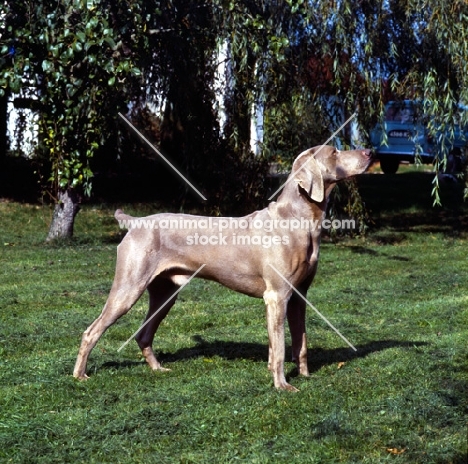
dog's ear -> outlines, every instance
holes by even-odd
[[[298,172],[295,176],[295,179],[299,186],[304,189],[312,200],[319,203],[323,201],[324,197],[324,187],[322,173],[319,165],[313,156],[307,156],[301,164],[297,168]]]

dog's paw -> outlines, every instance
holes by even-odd
[[[299,392],[299,389],[289,384],[287,384],[283,387],[279,387],[283,390],[291,392]]]
[[[275,385],[276,388],[282,390],[292,392],[299,392],[299,390],[297,388],[286,382],[283,382],[278,385]]]
[[[151,369],[154,371],[164,372],[168,372],[172,370],[173,369],[162,367],[163,366],[159,366]]]

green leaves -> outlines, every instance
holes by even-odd
[[[86,36],[85,32],[81,31],[77,31],[76,33],[75,31],[75,35],[78,41],[82,42],[80,43],[85,43],[86,41]]]
[[[44,60],[42,63],[42,70],[46,73],[50,73],[54,68],[54,67],[53,63],[47,60]]]
[[[54,189],[75,188],[82,186],[86,194],[90,194],[92,173],[89,162],[108,135],[109,121],[118,112],[117,108],[130,94],[126,88],[143,74],[135,64],[133,53],[115,53],[121,47],[138,44],[140,39],[135,39],[135,43],[127,45],[127,32],[132,28],[136,30],[141,28],[141,24],[131,24],[139,17],[131,11],[139,7],[136,2],[128,2],[123,10],[115,10],[113,4],[104,2],[97,9],[92,1],[77,8],[77,1],[67,0],[58,4],[43,3],[31,5],[26,19],[21,5],[10,2],[0,5],[0,15],[12,23],[0,28],[0,43],[3,55],[8,55],[10,47],[9,43],[17,43],[15,57],[0,69],[0,92],[7,88],[16,93],[24,85],[34,85],[43,105],[39,120],[40,144],[37,157],[52,165],[50,181]]]
[[[44,107],[40,131],[48,142],[43,144],[48,159],[57,167],[53,175],[54,186],[77,181],[85,184],[87,164],[107,135],[117,108],[145,87],[150,94],[163,93],[186,123],[198,129],[184,135],[194,138],[194,133],[214,133],[220,118],[215,109],[220,100],[224,99],[226,130],[222,135],[243,156],[250,151],[251,122],[256,108],[264,106],[264,138],[262,151],[287,160],[309,144],[322,142],[337,125],[338,110],[351,113],[358,107],[363,134],[379,120],[384,101],[390,98],[419,98],[428,102],[434,139],[443,123],[450,137],[455,119],[454,104],[468,100],[468,4],[461,0],[448,4],[442,0],[432,0],[422,9],[419,2],[355,2],[348,0],[337,2],[314,2],[303,0],[272,2],[217,0],[194,3],[171,0],[167,2],[66,0],[58,3],[42,2],[31,4],[26,16],[23,2],[4,2],[0,7],[0,16],[6,20],[0,26],[0,95],[8,89],[16,92],[24,85],[36,85]],[[226,48],[225,64],[229,69],[229,85],[221,89],[215,79],[218,63],[217,46]],[[200,105],[206,105],[206,121],[193,117]],[[339,100],[339,104],[330,104],[330,96]],[[9,55],[12,43],[15,47],[14,57]],[[349,133],[340,141],[350,143]],[[66,167],[61,160],[68,160],[73,166]]]

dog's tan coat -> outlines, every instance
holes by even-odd
[[[144,291],[148,289],[150,302],[147,321],[160,307],[201,265],[206,264],[197,276],[218,282],[233,290],[255,297],[263,298],[266,305],[269,342],[269,355],[268,366],[272,373],[275,387],[295,391],[294,387],[287,383],[284,373],[285,350],[284,324],[287,317],[291,333],[293,358],[301,375],[308,376],[305,316],[305,303],[277,273],[276,268],[304,297],[315,275],[319,256],[320,228],[310,229],[302,228],[288,231],[287,244],[278,244],[267,247],[256,245],[232,245],[236,233],[253,236],[266,234],[265,230],[250,228],[242,231],[229,229],[223,231],[228,245],[189,245],[188,236],[196,234],[208,236],[220,234],[219,227],[209,229],[189,230],[131,228],[118,247],[115,277],[108,299],[101,314],[84,333],[73,375],[81,379],[86,378],[86,365],[89,354],[105,330],[132,307]],[[248,221],[288,220],[306,218],[321,222],[325,217],[329,194],[337,182],[364,172],[372,161],[368,150],[339,151],[329,146],[319,146],[301,153],[295,161],[289,178],[280,196],[266,208],[244,217]],[[152,347],[155,332],[175,301],[175,296],[136,336],[137,342],[151,368],[155,370],[165,370],[155,356]],[[190,219],[204,219],[196,216],[164,213],[144,218],[150,221]],[[118,209],[115,216],[119,220],[133,219]]]

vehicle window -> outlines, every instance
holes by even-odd
[[[398,122],[403,124],[414,123],[414,113],[413,109],[408,107],[400,108],[391,106],[387,110],[385,116],[385,121]]]
[[[460,105],[458,109],[459,110],[454,113],[454,123],[457,125],[466,126],[468,121],[468,112],[465,108]]]

